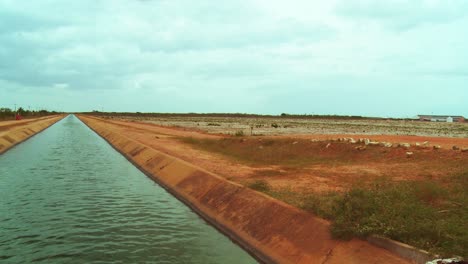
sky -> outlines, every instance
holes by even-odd
[[[327,114],[393,117],[413,117],[418,114],[468,115],[468,0],[329,0],[325,1],[299,0],[234,0],[230,1],[184,0],[91,0],[69,1],[32,0],[28,1],[0,0],[0,107],[20,106],[70,112],[83,111],[198,112],[277,114]]]

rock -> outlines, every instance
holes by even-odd
[[[441,146],[439,145],[434,145],[433,148],[435,150],[437,150],[441,148]]]
[[[425,141],[424,143],[423,141],[423,146],[427,146],[429,143],[429,141]]]
[[[364,140],[365,145],[369,145],[370,141],[371,143],[370,139],[367,138],[365,139]]]
[[[357,150],[362,151],[366,149],[366,146],[359,146],[354,148]]]
[[[422,145],[420,143],[416,142],[415,145],[416,147],[420,147]]]
[[[453,257],[455,258],[439,259],[435,259],[431,261],[426,262],[426,264],[462,264],[467,262],[462,259],[464,258],[458,257]]]
[[[407,149],[411,147],[412,146],[408,143],[400,143],[400,146]]]
[[[468,148],[463,148],[462,147],[461,152],[468,152]]]
[[[459,147],[454,145],[452,148],[452,150],[456,150],[454,151],[459,150],[461,149]]]
[[[408,158],[410,157],[413,156],[414,153],[412,152],[406,152],[407,159]]]
[[[327,150],[331,145],[331,143],[328,143],[326,146]]]
[[[298,144],[298,141],[295,141],[292,143],[293,145]]]
[[[387,143],[389,142],[385,143],[384,147],[390,148],[394,145],[391,143]]]
[[[350,138],[349,143],[354,144],[356,144],[357,143],[355,139],[354,138]]]

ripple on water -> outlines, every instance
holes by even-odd
[[[0,262],[4,260],[8,263],[110,263],[251,263],[255,262],[250,256],[201,220],[192,212],[164,190],[156,185],[116,152],[105,142],[74,117],[69,116],[42,133],[0,156],[0,258]]]

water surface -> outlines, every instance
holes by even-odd
[[[0,262],[11,263],[165,263],[256,263],[249,255],[212,227],[207,224],[188,208],[144,175],[102,139],[75,117],[71,115],[44,131],[0,156]]]

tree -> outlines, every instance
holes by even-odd
[[[21,107],[19,107],[17,111],[17,113],[21,114],[19,115],[24,115],[26,111]]]

